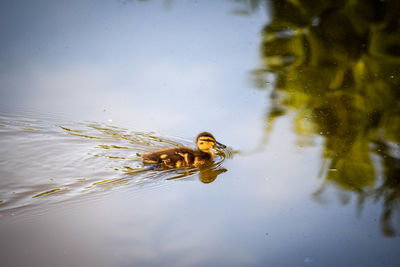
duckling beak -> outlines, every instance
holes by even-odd
[[[216,141],[215,142],[215,146],[213,147],[222,148],[226,148],[226,146],[225,145],[220,143]]]

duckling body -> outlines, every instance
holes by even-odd
[[[192,167],[191,166],[197,167],[213,159],[213,155],[203,152],[184,147],[179,148],[168,148],[150,152],[142,155],[143,163],[148,164],[161,164],[161,167],[166,168]]]
[[[214,152],[210,149],[216,147],[220,147],[224,148],[225,146],[221,144],[216,141],[213,135],[207,132],[202,132],[197,136],[196,140],[197,150],[185,147],[168,148],[154,151],[146,153],[141,156],[144,164],[156,164],[168,169],[170,168],[191,167],[200,167],[209,163],[212,162],[214,156]]]

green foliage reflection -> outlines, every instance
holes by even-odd
[[[261,69],[255,71],[255,79],[260,88],[265,88],[266,77],[268,73],[275,73],[275,83],[271,91],[272,107],[267,116],[267,120],[272,124],[276,118],[290,112],[295,114],[294,127],[298,136],[320,135],[324,137],[323,154],[326,163],[323,167],[324,185],[333,184],[345,191],[355,192],[361,204],[369,198],[383,203],[382,230],[385,235],[392,236],[396,234],[394,212],[400,212],[400,16],[400,2],[396,0],[354,0],[350,1],[316,0],[272,0],[267,2],[272,10],[272,19],[264,28],[261,49],[263,64]],[[314,194],[321,194],[325,190],[319,190]]]

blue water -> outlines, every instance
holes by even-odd
[[[264,118],[271,105],[269,97],[270,86],[274,86],[274,74],[264,90],[258,90],[251,79],[251,71],[261,64],[259,48],[262,38],[261,31],[269,19],[267,6],[261,5],[248,16],[237,15],[241,4],[233,1],[90,1],[3,1],[0,5],[0,31],[5,41],[0,45],[0,265],[10,266],[397,266],[400,261],[398,233],[391,237],[383,235],[381,220],[384,205],[383,200],[367,199],[361,208],[356,193],[325,182],[322,178],[324,137],[319,135],[299,136],[293,128],[293,115],[282,116],[272,124]],[[194,146],[194,137],[203,130],[212,132],[218,140],[230,147],[215,159],[215,170],[225,169],[206,183],[197,169],[183,169],[167,171],[145,170],[138,154],[157,148],[182,145]],[[398,230],[398,218],[394,216],[393,226]],[[270,133],[264,129],[274,126]]]

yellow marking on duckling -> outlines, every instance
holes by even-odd
[[[189,154],[187,153],[179,153],[177,154],[184,158],[184,160],[186,164],[186,166],[189,166]]]
[[[210,149],[214,147],[215,143],[215,141],[211,139],[207,138],[206,139],[200,138],[199,138],[197,142],[197,145],[199,149],[200,150],[207,153],[211,150]]]
[[[148,164],[156,164],[159,162],[152,160],[143,160],[143,163]]]
[[[165,159],[169,156],[166,154],[162,154],[160,157],[160,159]]]
[[[176,168],[180,168],[182,166],[182,162],[181,161],[177,161],[176,164]]]
[[[174,168],[175,167],[173,163],[170,159],[166,159],[168,160],[164,160],[163,163],[166,167],[170,168]]]

